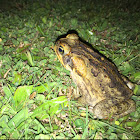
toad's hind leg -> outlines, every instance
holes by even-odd
[[[135,111],[135,102],[133,100],[129,99],[130,100],[124,101],[123,102],[113,105],[114,106],[109,105],[109,102],[112,102],[108,100],[104,100],[100,102],[93,108],[93,112],[98,118],[103,119],[115,118],[117,119],[130,113],[134,111]]]

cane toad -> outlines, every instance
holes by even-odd
[[[86,105],[86,104],[93,107],[93,111],[94,115],[101,119],[114,118],[118,118],[128,114],[129,113],[135,111],[135,103],[131,98],[132,94],[133,94],[132,90],[128,87],[126,81],[124,81],[117,69],[116,66],[105,57],[101,55],[92,49],[87,45],[81,41],[80,41],[78,36],[75,34],[69,34],[64,38],[62,38],[57,41],[54,48],[56,54],[59,60],[65,68],[71,72],[71,75],[74,82],[77,86],[77,87],[80,92],[80,94],[78,98],[78,102],[83,104]]]

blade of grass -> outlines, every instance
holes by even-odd
[[[10,128],[14,128],[17,127],[17,126],[28,118],[28,108],[24,108],[16,114],[8,123],[8,125]]]
[[[82,138],[83,139],[85,139],[88,133],[88,105],[86,105],[86,126],[83,133]]]
[[[46,134],[51,133],[49,132],[48,132],[42,124],[36,119],[34,121]]]

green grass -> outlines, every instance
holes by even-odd
[[[5,1],[1,2],[0,19],[0,138],[19,139],[23,138],[28,139],[51,139],[92,138],[99,139],[103,138],[112,139],[139,139],[140,130],[139,118],[140,108],[140,86],[137,84],[140,84],[140,46],[139,42],[140,38],[140,18],[139,1],[130,2],[129,0],[122,2],[119,0],[107,2],[102,0],[98,1],[89,0],[89,2],[77,0],[68,1],[64,0],[28,1],[19,1],[15,0],[11,2]],[[66,100],[71,98],[72,93],[76,87],[75,86],[70,77],[70,73],[63,68],[52,49],[57,38],[61,35],[65,34],[71,30],[76,31],[80,37],[91,44],[96,49],[115,63],[121,73],[127,77],[136,84],[133,98],[136,102],[136,111],[118,120],[111,121],[107,120],[97,120],[92,113],[88,113],[88,108],[84,109],[87,111],[80,110],[76,101],[70,100]]]

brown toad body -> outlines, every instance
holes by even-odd
[[[135,111],[135,102],[131,99],[130,99],[133,93],[131,89],[129,89],[129,88],[119,73],[115,65],[99,54],[93,50],[88,46],[79,40],[79,37],[75,34],[69,34],[65,37],[67,38],[62,38],[57,41],[55,46],[54,49],[56,53],[58,58],[65,68],[71,72],[71,75],[74,82],[77,86],[80,92],[78,99],[79,102],[85,105],[89,105],[93,107],[93,112],[98,118],[102,119],[106,119],[110,117],[112,118],[116,118],[121,117],[128,114],[129,113]]]

